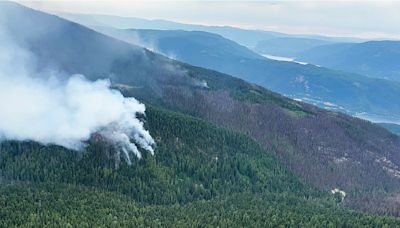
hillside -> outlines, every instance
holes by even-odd
[[[288,62],[277,61],[261,58],[242,46],[216,35],[202,32],[171,31],[157,30],[117,30],[103,27],[96,29],[106,34],[131,43],[141,45],[176,59],[193,65],[215,70],[235,76],[288,96],[328,109],[352,114],[364,112],[385,118],[400,118],[394,114],[400,113],[400,104],[396,102],[400,94],[400,83],[394,83],[383,80],[374,79],[355,74],[337,71],[311,65],[304,65]]]
[[[397,81],[400,81],[400,41],[371,41],[357,44],[349,44],[347,43],[331,45],[326,45],[309,49],[303,52],[297,59],[324,66],[337,69],[362,74],[370,77],[386,79]]]
[[[80,25],[66,21],[60,18],[8,3],[0,3],[0,12],[10,19],[3,22],[19,43],[29,49],[43,66],[48,63],[67,73],[83,73],[90,79],[110,77],[114,87],[119,89],[127,96],[134,96],[149,105],[154,104],[197,117],[203,120],[155,109],[147,114],[149,128],[158,145],[155,157],[147,157],[139,162],[140,166],[121,166],[117,172],[112,171],[113,163],[101,156],[93,158],[94,153],[82,153],[83,159],[60,147],[44,146],[33,143],[22,143],[9,142],[0,148],[8,155],[1,158],[2,177],[28,181],[64,182],[102,188],[130,195],[137,201],[159,203],[188,202],[195,199],[209,199],[213,197],[245,190],[251,194],[262,192],[289,192],[293,194],[310,195],[309,189],[315,187],[325,192],[334,187],[339,187],[349,193],[348,201],[357,195],[364,195],[370,192],[396,193],[400,186],[398,175],[400,138],[371,123],[342,114],[322,110],[316,107],[289,99],[265,89],[228,75],[178,62],[146,50],[103,35]],[[226,157],[222,166],[213,166],[216,154],[219,160]],[[112,166],[105,169],[99,168],[98,164]],[[18,23],[12,23],[14,18],[18,18]],[[44,27],[34,27],[39,22]],[[53,157],[54,151],[61,157]],[[206,121],[221,126],[216,127]],[[135,186],[142,191],[137,192]]]

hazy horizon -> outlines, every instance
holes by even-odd
[[[22,4],[37,9],[55,13],[77,13],[111,15],[123,17],[133,17],[154,20],[158,19],[190,24],[196,24],[214,26],[229,26],[247,29],[253,29],[271,31],[293,34],[316,35],[338,37],[348,37],[368,39],[400,39],[400,14],[396,13],[400,6],[400,2],[390,1],[275,1],[195,1],[191,0],[179,1],[122,1],[114,2],[116,1],[17,1]]]

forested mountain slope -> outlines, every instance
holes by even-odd
[[[134,202],[129,197],[96,189],[79,186],[52,183],[36,184],[21,182],[14,183],[3,183],[0,187],[0,211],[2,218],[0,225],[4,227],[21,226],[62,226],[85,227],[89,226],[124,227],[189,227],[206,225],[225,227],[237,227],[250,226],[254,227],[299,226],[309,227],[316,226],[333,226],[380,227],[387,226],[392,227],[399,226],[400,222],[398,219],[360,214],[339,209],[329,202],[313,201],[277,194],[264,194],[260,195],[238,194],[231,196],[204,201],[198,201],[183,205],[145,205]]]
[[[217,127],[204,121],[149,105],[146,120],[151,133],[157,140],[157,147],[154,157],[149,155],[129,166],[121,162],[117,168],[106,145],[91,141],[85,151],[70,151],[58,146],[45,146],[30,142],[3,142],[0,147],[2,158],[0,163],[1,173],[0,201],[2,218],[0,225],[5,226],[25,225],[38,226],[57,224],[61,226],[112,226],[159,226],[220,225],[239,226],[314,225],[329,224],[337,226],[348,225],[363,225],[374,226],[386,224],[396,225],[400,223],[398,219],[365,215],[340,208],[336,198],[307,186],[277,161],[275,157],[263,149],[255,142],[245,135]]]
[[[31,142],[3,142],[0,146],[1,157],[0,166],[2,179],[38,182],[52,182],[85,185],[122,193],[129,196],[139,202],[157,204],[163,204],[186,203],[194,200],[209,199],[222,195],[241,192],[256,193],[269,192],[286,193],[302,196],[322,195],[300,181],[278,161],[272,153],[264,149],[248,137],[242,134],[217,127],[204,121],[158,108],[149,107],[146,118],[150,132],[156,140],[157,145],[155,157],[148,155],[141,160],[137,160],[130,166],[123,162],[118,163],[113,157],[112,148],[96,139],[91,140],[85,151],[71,151],[58,146],[46,146]]]
[[[263,149],[255,142],[242,134],[220,128],[198,119],[167,111],[157,107],[149,106],[146,119],[151,133],[157,140],[157,147],[154,157],[149,155],[129,166],[121,162],[117,168],[106,145],[91,141],[85,151],[70,151],[58,146],[45,146],[30,142],[4,142],[0,145],[1,163],[0,212],[3,218],[0,223],[3,226],[40,226],[57,224],[61,226],[184,226],[203,225],[252,226],[303,225],[366,226],[399,225],[400,220],[389,217],[380,217],[360,214],[343,209],[337,203],[338,198],[316,190],[304,184],[289,171],[267,151]]]
[[[31,144],[10,142],[3,144],[2,149],[6,155],[1,159],[3,176],[11,179],[75,183],[104,188],[113,191],[131,194],[140,202],[187,202],[194,199],[208,199],[215,196],[242,191],[244,185],[250,193],[287,191],[301,194],[305,192],[303,182],[298,180],[293,173],[309,184],[327,191],[335,186],[350,192],[347,200],[352,200],[352,194],[365,194],[369,192],[395,192],[399,189],[400,139],[379,126],[342,114],[322,110],[316,107],[288,99],[263,88],[217,72],[184,64],[100,34],[87,28],[50,15],[28,9],[14,4],[0,3],[0,12],[10,20],[2,21],[20,44],[29,49],[43,67],[49,63],[68,74],[82,73],[91,79],[110,77],[114,87],[119,89],[127,96],[134,96],[142,101],[185,113],[240,132],[241,134],[217,129],[202,121],[177,117],[172,114],[152,115],[151,109],[148,115],[150,129],[157,126],[159,130],[152,132],[158,140],[158,151],[154,157],[147,157],[141,161],[145,165],[128,167],[121,165],[117,173],[91,165],[78,166],[83,161],[92,161],[96,164],[115,165],[101,156],[91,159],[92,153],[84,154],[82,160],[66,149]],[[227,155],[226,166],[212,165],[216,155],[220,161]],[[290,171],[283,169],[271,154],[276,156]],[[62,159],[50,156],[57,150]],[[166,118],[157,125],[152,125],[158,118]],[[135,183],[143,191],[135,193]],[[164,193],[157,195],[149,189]],[[18,17],[18,24],[10,19]],[[113,182],[114,178],[120,181],[118,185]],[[177,165],[171,170],[167,165]],[[43,27],[32,26],[43,23]],[[252,137],[257,143],[247,137]],[[190,162],[194,160],[203,162]]]

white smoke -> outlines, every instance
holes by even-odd
[[[145,113],[145,106],[133,98],[125,98],[119,91],[110,89],[110,82],[106,80],[100,80],[93,82],[87,81],[83,75],[74,75],[63,81],[60,73],[48,70],[39,72],[35,71],[34,59],[30,53],[14,44],[8,37],[0,33],[0,140],[31,140],[46,144],[55,144],[77,150],[82,149],[86,142],[95,132],[114,146],[118,153],[122,153],[127,162],[131,164],[130,153],[141,159],[141,154],[137,146],[153,154],[154,141],[137,116]]]
[[[91,26],[90,24],[85,24],[89,27],[99,32],[110,36],[134,45],[142,47],[147,49],[151,51],[165,56],[169,58],[174,60],[178,60],[176,55],[174,52],[166,51],[161,50],[159,46],[158,41],[154,38],[144,39],[139,32],[132,29],[119,29],[104,27]],[[79,23],[79,20],[77,20],[77,23]]]

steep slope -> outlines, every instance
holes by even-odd
[[[18,18],[18,23],[11,23],[15,20],[7,20],[6,25],[22,45],[30,49],[41,63],[51,62],[56,67],[68,73],[84,73],[88,78],[111,77],[115,87],[120,89],[127,96],[134,96],[149,103],[156,103],[168,108],[187,113],[246,134],[254,139],[268,151],[274,154],[293,172],[307,182],[324,190],[339,187],[350,193],[349,198],[356,193],[364,194],[369,191],[396,192],[400,186],[399,172],[400,159],[398,151],[400,147],[400,139],[382,128],[367,122],[338,113],[325,111],[310,105],[288,99],[257,86],[221,73],[192,66],[168,59],[159,55],[100,34],[77,24],[49,15],[12,4],[1,3],[1,14],[9,18]],[[29,179],[31,175],[23,165],[20,172],[13,172],[14,168],[8,170],[10,176],[15,178],[19,175]],[[208,164],[203,164],[204,176],[194,176],[200,180],[210,181]],[[252,180],[250,171],[249,177],[235,179],[234,183],[241,183]],[[29,26],[41,22],[44,26],[26,30],[23,26]],[[199,195],[205,198],[214,191],[209,190],[203,192],[200,188]],[[37,34],[43,29],[47,33],[32,40],[32,34]],[[96,186],[105,183],[89,178],[89,182]],[[255,166],[259,167],[258,161],[262,161],[256,153],[254,158]],[[170,141],[173,147],[181,144],[172,137]],[[50,152],[52,148],[44,147],[39,153]],[[197,123],[183,128],[196,130]],[[55,175],[48,180],[59,180],[63,176]],[[33,168],[32,173],[42,173],[41,169]],[[217,146],[214,153],[226,151]],[[144,174],[137,177],[147,180],[148,176]],[[189,170],[187,176],[191,176],[196,169]],[[163,178],[164,171],[154,175]],[[52,163],[48,162],[38,163],[46,166]],[[255,147],[248,151],[253,153],[257,151]],[[157,155],[154,159],[149,159],[157,164]],[[191,138],[183,145],[189,145]],[[24,149],[16,147],[17,152]],[[232,144],[230,149],[239,145]],[[237,189],[241,184],[233,185]],[[52,156],[44,156],[50,160]],[[54,167],[67,166],[61,164]],[[32,177],[40,179],[40,175]],[[29,154],[25,152],[22,157]],[[217,132],[213,136],[221,134]],[[242,152],[248,149],[242,148]],[[284,175],[285,180],[289,177]]]
[[[299,56],[299,54],[311,48],[319,46],[324,45],[332,44],[333,42],[322,40],[307,38],[301,38],[283,37],[281,38],[276,38],[265,40],[258,42],[254,49],[257,52],[263,54],[275,55],[276,56],[290,57],[294,58]]]
[[[221,37],[207,33],[178,31],[150,30],[118,30],[107,28],[96,28],[101,32],[134,44],[144,45],[164,54],[185,62],[198,66],[216,70],[239,77],[245,80],[256,83],[270,89],[297,99],[329,109],[345,112],[353,114],[363,112],[379,116],[384,119],[394,118],[400,120],[400,104],[396,102],[400,94],[400,83],[394,83],[383,80],[378,80],[354,74],[336,71],[312,65],[304,65],[287,62],[275,61],[249,54],[249,50],[244,50],[245,48]]]
[[[348,43],[332,45],[325,45],[307,50],[300,55],[298,59],[310,62],[316,64],[333,68],[362,74],[371,77],[387,79],[396,81],[400,81],[400,41],[371,41],[358,44],[348,44]]]

